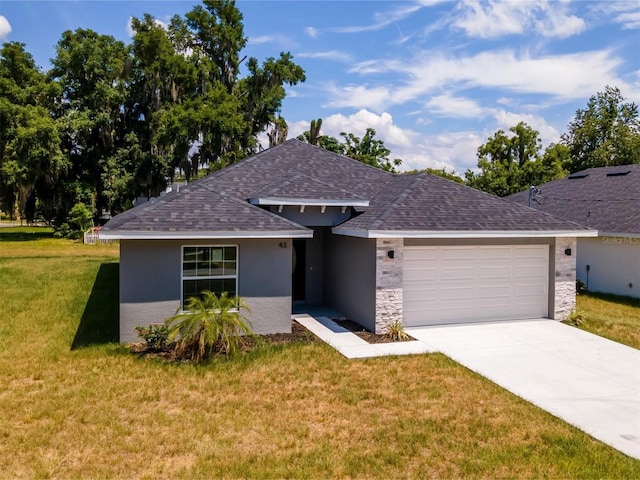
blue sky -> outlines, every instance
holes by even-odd
[[[505,130],[523,120],[540,132],[544,145],[558,141],[577,109],[585,107],[589,97],[604,89],[605,85],[618,86],[628,100],[640,103],[640,1],[463,0],[381,1],[297,1],[237,1],[249,40],[245,53],[261,60],[288,50],[306,71],[308,81],[289,89],[281,112],[290,125],[290,138],[307,129],[311,118],[323,118],[322,133],[337,136],[342,130],[362,135],[367,127],[373,127],[395,156],[404,159],[403,169],[443,167],[461,172],[476,165],[476,148],[499,128]],[[191,9],[197,1],[54,1],[2,0],[0,7],[0,40],[24,42],[39,66],[47,70],[62,31],[86,27],[128,42],[130,38],[129,19],[149,13],[162,22]]]

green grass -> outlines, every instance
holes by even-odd
[[[581,314],[583,318],[580,328],[603,337],[640,349],[640,299],[611,295],[590,293],[577,296],[577,312]]]
[[[345,359],[329,347],[319,343],[264,347],[231,361],[217,359],[206,365],[174,364],[133,355],[126,348],[110,342],[117,334],[117,246],[87,246],[38,234],[28,241],[19,238],[26,230],[16,229],[14,237],[3,234],[0,240],[0,281],[3,287],[0,308],[0,468],[3,478],[302,478],[640,478],[640,464],[505,391],[440,354],[354,361]]]

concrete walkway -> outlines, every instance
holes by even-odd
[[[368,343],[325,317],[313,317],[298,314],[296,320],[349,358],[357,358],[418,353],[440,352],[513,393],[584,431],[599,440],[632,457],[640,459],[640,351],[549,319],[414,328],[406,330],[417,341],[374,345]]]

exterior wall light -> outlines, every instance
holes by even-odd
[[[395,255],[395,251],[393,250],[389,250],[387,253],[388,258],[393,259],[394,259]]]
[[[564,255],[570,256],[572,255],[572,251],[571,248],[566,248],[564,252],[566,254]]]

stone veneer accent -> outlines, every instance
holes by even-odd
[[[557,320],[565,320],[572,310],[574,310],[576,305],[576,266],[577,244],[576,238],[556,238],[555,245],[555,284],[554,307],[553,318]],[[564,253],[567,248],[571,248],[571,255],[569,256]]]
[[[387,323],[393,321],[398,320],[402,321],[403,315],[403,291],[402,287],[403,255],[403,247],[404,243],[402,238],[398,239],[376,239],[376,284],[375,329],[375,334],[385,333]],[[388,258],[388,251],[394,250],[394,259]]]

